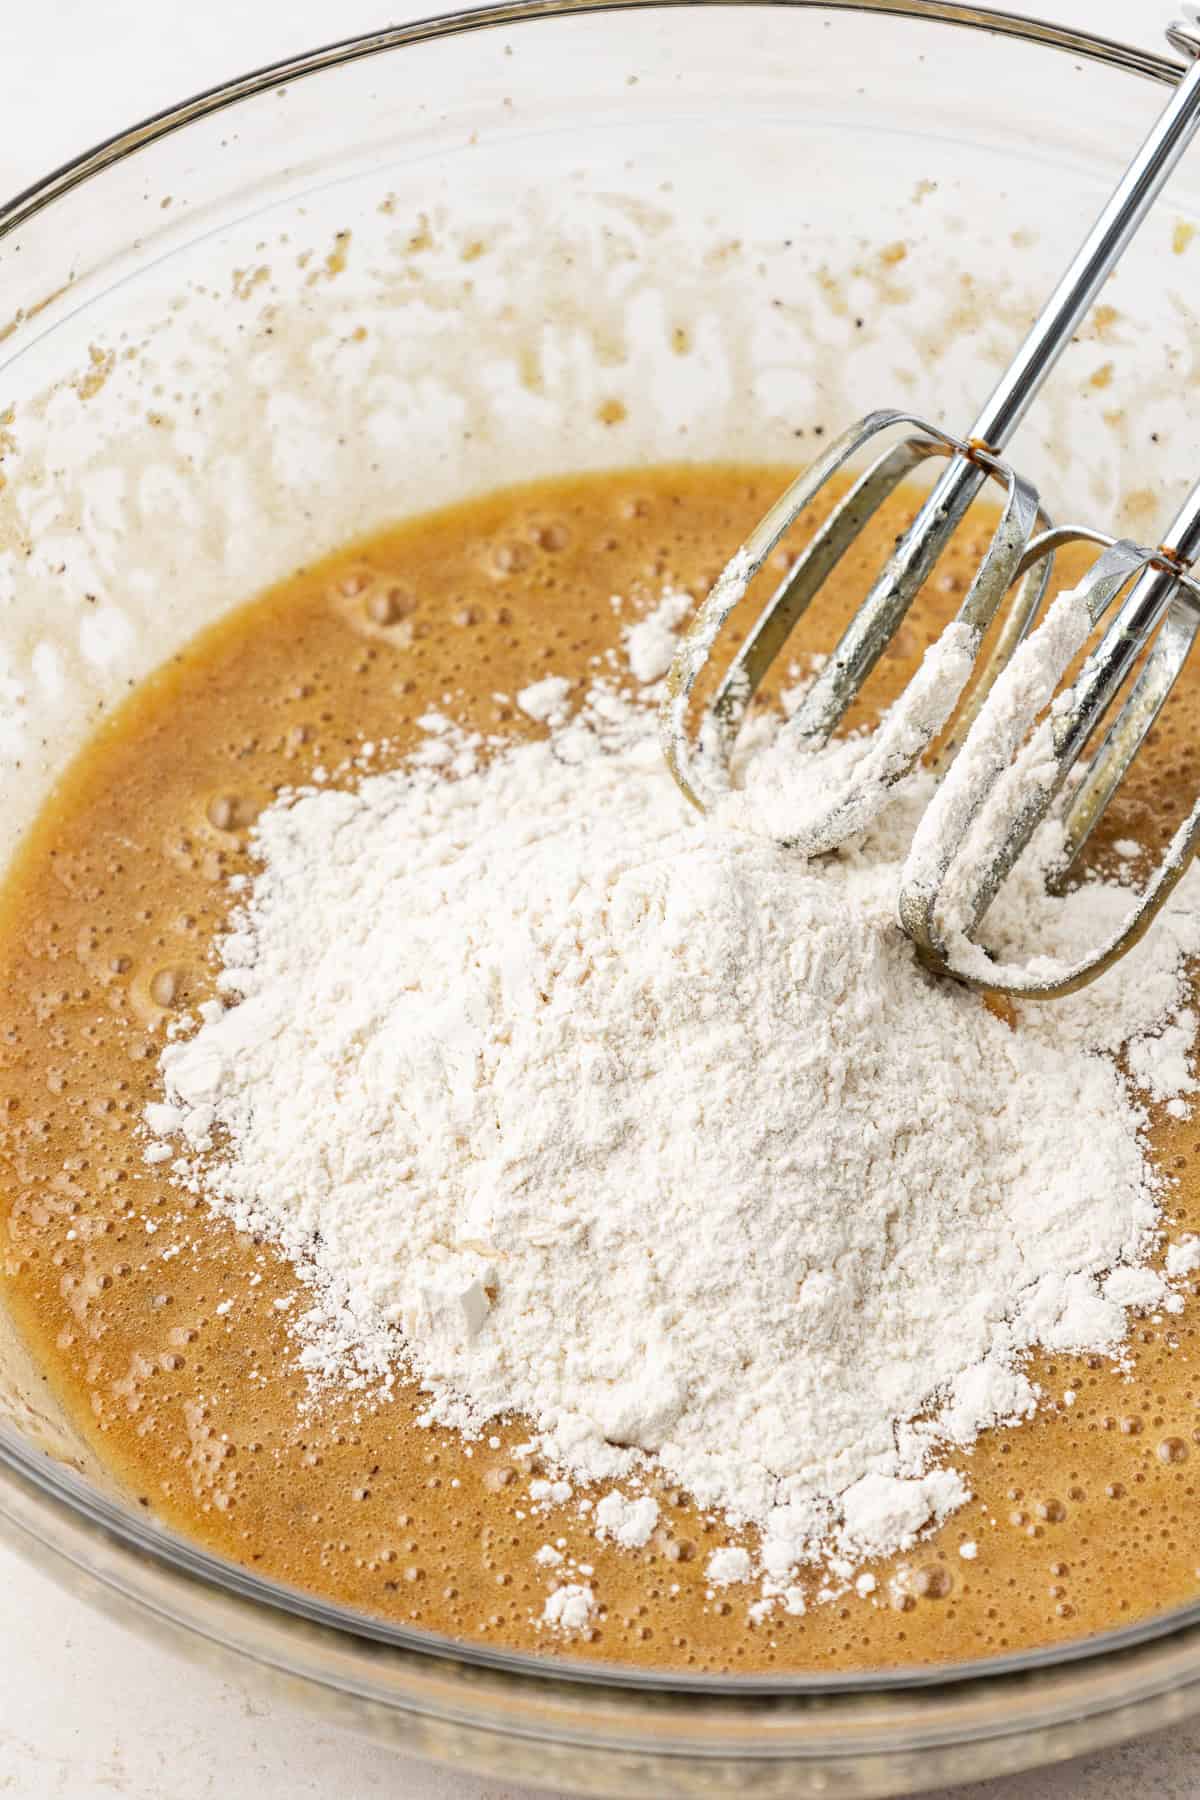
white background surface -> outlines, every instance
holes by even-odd
[[[422,1768],[254,1696],[240,1685],[182,1666],[103,1619],[0,1549],[0,1794],[39,1800],[201,1800],[255,1795],[255,1800],[360,1800],[385,1795],[414,1800],[522,1800],[513,1788]],[[0,194],[10,194],[70,155],[164,105],[256,65],[344,36],[437,9],[438,0],[388,7],[385,0],[212,0],[190,7],[173,0],[0,0]],[[1038,1775],[956,1789],[939,1800],[1191,1800],[1200,1794],[1200,1724],[1193,1728]],[[1025,0],[1025,9],[1159,47],[1170,0]]]

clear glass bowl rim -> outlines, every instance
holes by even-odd
[[[1200,1603],[1070,1644],[951,1665],[812,1676],[715,1676],[638,1670],[559,1657],[549,1660],[399,1627],[262,1578],[109,1501],[103,1494],[0,1423],[0,1515],[24,1547],[53,1566],[64,1563],[115,1595],[153,1609],[154,1603],[137,1576],[138,1567],[161,1570],[173,1586],[218,1594],[237,1608],[272,1614],[285,1633],[289,1619],[324,1641],[467,1666],[537,1683],[657,1696],[734,1703],[765,1699],[807,1701],[918,1690],[941,1692],[985,1682],[990,1692],[1054,1669],[1128,1661],[1131,1675],[1147,1676],[1150,1695],[1180,1685],[1178,1668],[1156,1680],[1143,1661],[1154,1642],[1172,1638],[1182,1650],[1200,1649]],[[265,92],[349,62],[456,35],[618,11],[669,12],[704,6],[886,15],[1012,38],[1167,85],[1178,82],[1185,65],[1165,55],[1068,26],[954,0],[498,0],[341,40],[251,71],[152,115],[73,158],[0,205],[0,249],[24,225],[76,188],[173,133]],[[87,1550],[104,1545],[103,1569],[98,1571]],[[1200,1678],[1200,1655],[1191,1668],[1184,1680]],[[124,1560],[128,1580],[112,1562]]]

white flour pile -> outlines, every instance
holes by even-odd
[[[1200,948],[1197,875],[1190,874],[1147,942],[1097,986],[1008,1026],[971,993],[923,974],[894,921],[897,880],[915,817],[912,796],[836,859],[813,865],[759,837],[706,824],[683,803],[662,764],[651,710],[597,687],[582,715],[490,757],[438,719],[407,769],[363,779],[353,792],[309,790],[268,810],[256,830],[260,866],[219,949],[225,998],[162,1054],[165,1102],[149,1109],[150,1151],[242,1228],[263,1232],[293,1255],[314,1296],[298,1331],[301,1354],[318,1377],[375,1379],[405,1357],[427,1386],[429,1420],[474,1432],[502,1413],[524,1414],[556,1480],[636,1484],[648,1460],[705,1506],[753,1527],[754,1557],[732,1545],[709,1575],[714,1583],[754,1577],[785,1604],[800,1566],[830,1559],[843,1577],[857,1559],[902,1547],[967,1496],[952,1455],[989,1423],[1023,1417],[1036,1403],[1021,1357],[1035,1343],[1059,1350],[1117,1348],[1129,1305],[1180,1305],[1163,1279],[1141,1268],[1157,1241],[1157,1184],[1146,1157],[1142,1106],[1109,1054],[1133,1040],[1129,1064],[1145,1090],[1181,1105],[1192,1087],[1180,965]],[[997,907],[996,926],[1067,956],[1129,903],[1117,885],[1050,901],[1028,870]],[[635,1545],[654,1529],[654,1501],[615,1497],[599,1516],[601,1531]],[[559,720],[566,688],[536,697]],[[661,647],[645,643],[645,672],[661,673]]]

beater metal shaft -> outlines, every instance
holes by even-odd
[[[873,585],[825,666],[783,730],[818,749],[835,729],[888,645],[956,527],[987,480],[996,480],[1006,492],[1001,520],[959,611],[977,658],[986,632],[1010,593],[1009,611],[984,669],[977,668],[953,748],[1035,616],[1051,570],[1047,558],[1026,556],[1038,527],[1047,525],[1035,489],[998,457],[1200,125],[1200,37],[1193,7],[1187,21],[1171,28],[1171,42],[1193,60],[966,438],[956,438],[915,414],[875,411],[850,428],[782,495],[725,568],[686,635],[669,673],[660,723],[664,755],[683,793],[702,811],[728,786],[732,750],[754,695],[801,617],[867,521],[894,489],[930,455],[947,456],[948,464]],[[725,620],[778,542],[833,479],[873,441],[900,429],[904,437],[880,452],[829,513],[769,601],[708,703],[696,741],[688,725],[691,699]],[[919,730],[909,727],[884,743],[878,799],[913,767],[952,712],[962,690],[947,693],[940,718],[927,711]],[[862,794],[850,804],[837,795],[804,839],[810,854],[830,850],[865,822]]]

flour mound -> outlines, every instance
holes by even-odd
[[[649,1466],[751,1534],[765,1593],[785,1595],[799,1565],[903,1549],[968,1495],[952,1456],[986,1425],[1026,1417],[1038,1398],[1021,1366],[1028,1348],[1114,1351],[1124,1335],[1129,1288],[1111,1275],[1143,1264],[1157,1237],[1156,1184],[1143,1143],[1144,1114],[1108,1051],[1137,1039],[1133,1070],[1159,1096],[1171,1069],[1190,1087],[1185,1046],[1161,1029],[1182,1005],[1180,958],[1200,950],[1195,875],[1179,891],[1171,925],[1074,1003],[1045,1007],[1013,1029],[972,993],[924,973],[894,921],[897,885],[924,779],[856,844],[821,864],[691,813],[665,771],[648,711],[598,690],[583,717],[492,753],[430,720],[444,756],[362,780],[353,791],[307,790],[269,808],[255,831],[259,867],[219,948],[224,998],[162,1053],[164,1100],[149,1112],[153,1155],[170,1143],[176,1174],[242,1229],[263,1233],[294,1257],[313,1299],[298,1327],[301,1357],[317,1377],[343,1380],[409,1363],[426,1387],[429,1420],[474,1433],[502,1413],[527,1415],[542,1455],[570,1479],[612,1481]],[[1102,887],[1057,902],[1017,884],[1010,927],[1083,931],[1086,911],[1116,903]]]

